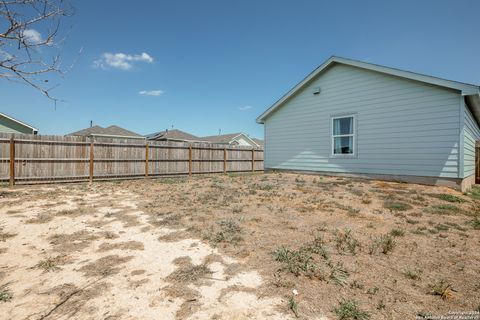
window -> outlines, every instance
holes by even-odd
[[[332,117],[332,155],[354,155],[355,141],[355,117],[352,115],[348,116],[344,116]]]

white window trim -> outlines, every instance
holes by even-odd
[[[357,157],[357,143],[356,145],[357,137],[357,119],[356,114],[343,114],[339,115],[331,115],[331,126],[330,130],[331,142],[331,152],[330,156],[334,158],[353,158]],[[352,145],[353,147],[353,153],[349,154],[334,154],[334,139],[339,137],[353,137]],[[343,118],[353,118],[353,134],[334,135],[333,130],[334,132],[334,120]]]

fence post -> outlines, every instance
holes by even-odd
[[[149,147],[148,142],[147,140],[145,147],[146,147],[145,150],[145,177],[148,177],[149,171]]]
[[[192,174],[192,147],[193,146],[189,145],[189,176],[193,175]]]
[[[252,172],[256,171],[255,170],[255,150],[256,149],[252,148]]]
[[[227,150],[225,146],[224,151],[224,156],[223,171],[225,174],[227,171]]]
[[[10,175],[9,184],[10,186],[14,186],[15,184],[15,142],[13,137],[11,137],[10,142],[10,167],[9,165],[10,171]]]
[[[94,168],[94,142],[92,137],[90,145],[90,153],[89,170],[89,180],[91,184],[93,182]]]

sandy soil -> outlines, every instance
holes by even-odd
[[[477,193],[465,195],[447,188],[316,176],[272,173],[264,174],[162,179],[50,186],[20,186],[12,189],[0,187],[0,313],[7,319],[287,319],[297,317],[307,319],[412,319],[419,315],[439,315],[454,311],[480,311],[480,207]]]

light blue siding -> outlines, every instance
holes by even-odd
[[[265,121],[266,154],[265,167],[273,169],[301,170],[352,173],[407,175],[459,178],[459,158],[461,97],[460,92],[342,64],[334,64],[270,115]],[[331,156],[331,117],[340,114],[355,114],[357,123],[356,137],[357,151],[356,157],[346,158],[335,158]],[[320,95],[313,95],[314,87],[321,87]]]
[[[475,174],[475,145],[477,140],[480,140],[480,129],[477,122],[474,119],[467,106],[464,106],[464,128],[463,132],[464,148],[464,176],[465,178]]]

